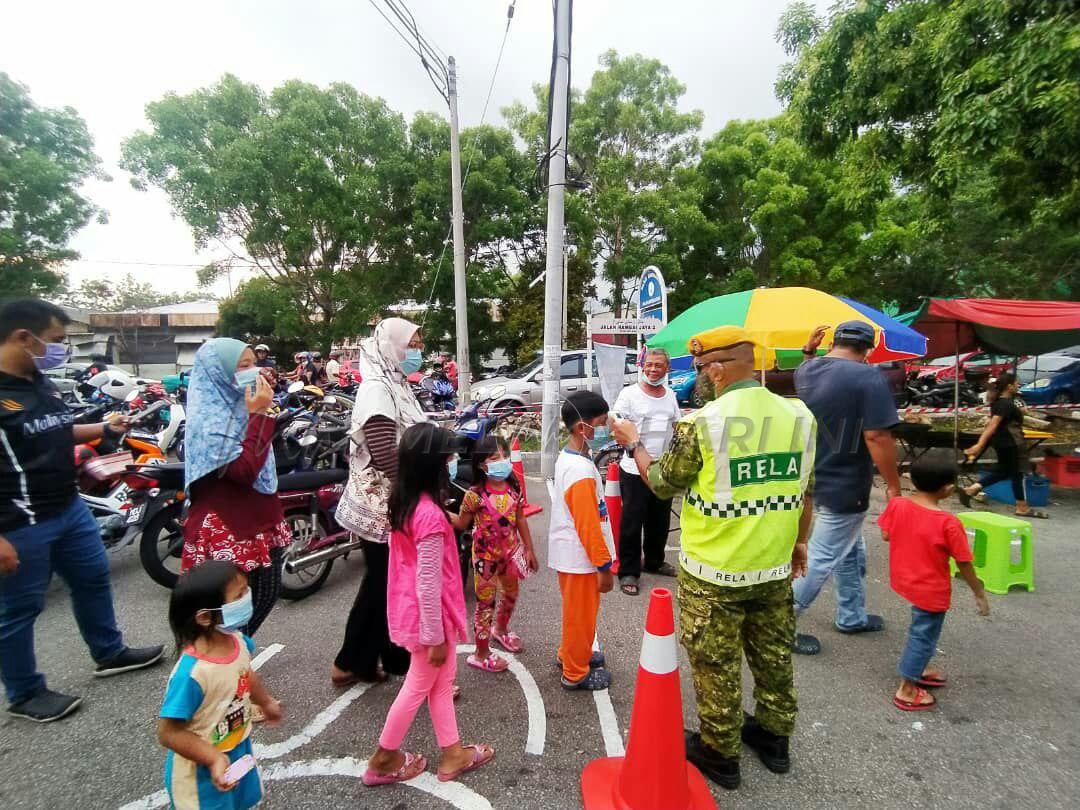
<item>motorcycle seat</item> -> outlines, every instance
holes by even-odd
[[[278,492],[314,490],[329,484],[345,481],[348,477],[348,470],[339,468],[291,473],[279,476],[278,481]]]

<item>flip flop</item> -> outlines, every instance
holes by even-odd
[[[452,688],[452,698],[455,702],[461,697],[462,693],[461,687],[455,683]]]
[[[640,594],[640,590],[636,577],[624,577],[620,579],[620,589],[623,594],[635,596]]]
[[[956,494],[962,505],[966,508],[970,508],[972,505],[972,496],[967,493],[962,487],[957,487]]]
[[[933,709],[936,705],[936,700],[924,689],[920,688],[916,690],[916,701],[910,701],[904,700],[894,695],[893,702],[896,707],[904,711],[923,711]],[[925,698],[930,698],[929,702],[924,701]]]
[[[523,644],[521,639],[516,633],[508,632],[501,634],[494,632],[491,635],[491,639],[508,652],[513,653],[519,653],[523,651]]]
[[[453,781],[466,773],[476,770],[491,761],[495,755],[495,751],[491,746],[484,744],[463,745],[463,748],[472,750],[473,754],[472,761],[467,765],[453,772],[447,774],[441,773],[437,773],[437,779],[441,782]]]
[[[391,774],[383,774],[374,770],[369,766],[361,779],[366,786],[376,786],[404,782],[419,776],[426,768],[427,762],[425,757],[408,751],[403,751],[404,759],[402,766]]]
[[[1032,509],[1024,513],[1014,512],[1014,516],[1022,518],[1049,519],[1048,513],[1037,509]]]
[[[486,658],[480,659],[475,653],[469,655],[466,660],[467,664],[474,668],[491,673],[498,673],[506,671],[509,666],[509,661],[494,653],[490,653]]]
[[[940,675],[928,676],[925,675],[914,682],[921,687],[934,688],[946,686],[947,680],[945,676],[938,674]]]

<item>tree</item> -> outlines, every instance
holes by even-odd
[[[205,300],[213,298],[211,294],[203,292],[174,293],[157,291],[153,284],[137,281],[131,274],[127,274],[121,281],[115,281],[102,277],[85,279],[75,288],[59,297],[60,301],[71,306],[103,312],[112,312],[142,310],[181,302]]]
[[[27,88],[0,71],[0,297],[54,294],[64,288],[66,280],[57,265],[78,255],[66,246],[71,237],[95,216],[103,221],[104,213],[80,193],[80,187],[89,178],[107,179],[93,150],[93,142],[81,117],[71,108],[58,109],[40,108],[31,99]]]
[[[315,336],[320,345],[356,332],[381,310],[412,288],[418,261],[410,243],[411,195],[414,179],[404,119],[378,99],[372,99],[341,83],[324,89],[293,80],[267,93],[228,74],[216,85],[185,96],[169,95],[145,108],[152,130],[136,133],[123,144],[124,166],[135,175],[136,186],[157,185],[169,195],[174,209],[191,227],[200,246],[212,241],[243,248],[242,256],[287,294],[302,326],[298,331]]]
[[[319,335],[301,315],[287,288],[261,275],[239,284],[233,295],[220,303],[217,332],[221,336],[233,337],[252,343],[265,342],[272,345],[281,358],[293,352],[315,347],[329,349],[329,345],[318,343]]]
[[[930,3],[918,0],[846,0],[835,7],[826,27],[795,7],[784,16],[778,36],[795,59],[783,72],[776,88],[797,120],[802,141],[827,156],[840,156],[867,189],[886,186],[919,200],[920,234],[931,239],[943,265],[980,266],[980,289],[1025,290],[1028,297],[1075,291],[1080,259],[1075,234],[1080,221],[1080,11],[1075,3],[1040,0],[1007,3],[970,0]]]
[[[572,94],[569,145],[573,173],[579,173],[588,186],[567,196],[567,224],[578,244],[587,244],[611,289],[610,303],[616,316],[621,316],[627,304],[627,282],[636,278],[647,264],[656,263],[668,270],[673,269],[663,249],[667,230],[677,226],[676,218],[687,209],[687,201],[678,194],[684,189],[672,180],[679,169],[690,164],[698,149],[696,134],[703,120],[701,111],[683,113],[677,108],[685,89],[661,62],[637,54],[622,58],[614,51],[607,51],[600,58],[602,69],[595,73],[586,92]],[[518,102],[503,113],[539,160],[546,156],[547,88],[535,87],[536,108],[531,112]]]

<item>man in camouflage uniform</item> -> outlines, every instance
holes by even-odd
[[[733,790],[740,783],[739,754],[743,741],[752,748],[771,771],[785,774],[790,768],[788,745],[797,710],[791,648],[795,627],[791,581],[805,573],[815,432],[813,416],[799,400],[777,397],[755,382],[755,347],[748,333],[737,327],[721,327],[695,336],[689,343],[701,384],[709,389],[711,402],[678,423],[669,449],[655,462],[641,445],[632,422],[616,421],[613,434],[634,458],[644,479],[661,499],[685,492],[681,521],[682,537],[679,578],[681,640],[688,652],[697,696],[701,733],[687,732],[687,758],[718,784]],[[755,716],[743,715],[741,658],[744,652],[754,678]]]

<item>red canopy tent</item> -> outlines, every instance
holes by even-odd
[[[1017,356],[1039,354],[1080,344],[1080,302],[990,299],[928,299],[907,323],[928,338],[927,357],[939,357],[980,349]]]

